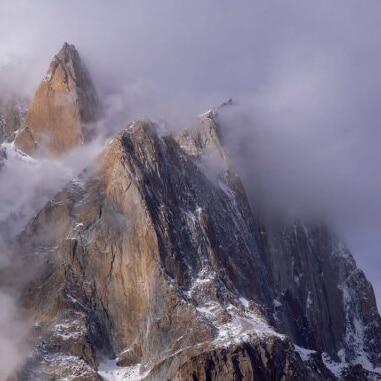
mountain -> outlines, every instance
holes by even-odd
[[[26,318],[34,323],[29,339],[33,351],[11,380],[266,380],[381,380],[381,321],[371,286],[346,247],[324,223],[280,220],[270,227],[255,211],[255,204],[249,198],[226,149],[217,109],[200,115],[198,128],[170,134],[152,121],[135,121],[127,125],[104,149],[103,153],[53,197],[29,222],[12,246],[13,260],[1,275],[1,286],[16,292]],[[24,274],[22,285],[19,274]]]
[[[100,107],[97,95],[89,74],[74,46],[66,43],[54,58],[45,77],[36,92],[26,115],[25,128],[16,136],[15,143],[18,148],[30,155],[34,155],[37,150],[45,151],[51,155],[58,156],[76,146],[90,140],[92,133],[92,125],[100,115]]]

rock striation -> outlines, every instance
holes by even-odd
[[[16,137],[15,142],[17,147],[29,155],[34,155],[38,149],[53,156],[58,156],[78,145],[90,140],[92,124],[98,119],[100,111],[98,98],[89,74],[74,46],[66,43],[54,58],[44,79],[37,90],[26,115],[26,126]]]

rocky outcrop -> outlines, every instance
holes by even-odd
[[[89,140],[92,134],[92,125],[99,116],[100,108],[97,95],[89,74],[74,46],[65,43],[59,53],[55,56],[45,77],[38,89],[29,107],[26,119],[26,127],[16,137],[15,142],[17,147],[29,155],[35,154],[37,150],[49,153],[54,156],[60,155],[76,146]]]

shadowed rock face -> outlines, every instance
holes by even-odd
[[[91,125],[99,115],[100,109],[98,99],[88,71],[83,64],[75,47],[65,43],[59,53],[55,56],[45,77],[38,89],[29,107],[26,119],[26,127],[15,139],[16,146],[27,154],[33,155],[37,149],[55,156],[59,155],[88,140],[91,135]]]
[[[309,348],[314,348],[322,352],[327,352],[334,358],[340,358],[348,362],[359,361],[366,356],[376,366],[381,366],[381,351],[374,348],[381,348],[381,321],[377,308],[373,290],[362,271],[357,268],[354,260],[347,248],[323,225],[311,224],[307,226],[299,222],[290,223],[280,228],[270,229],[267,239],[272,276],[274,280],[274,290],[277,294],[276,315],[279,329],[289,334],[297,344]]]

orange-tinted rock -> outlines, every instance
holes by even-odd
[[[19,133],[15,140],[16,146],[28,154],[34,154],[37,148],[54,156],[59,155],[88,140],[90,136],[91,125],[99,115],[99,102],[89,74],[74,46],[66,43],[53,60],[47,74],[37,90],[28,110],[25,129]]]

